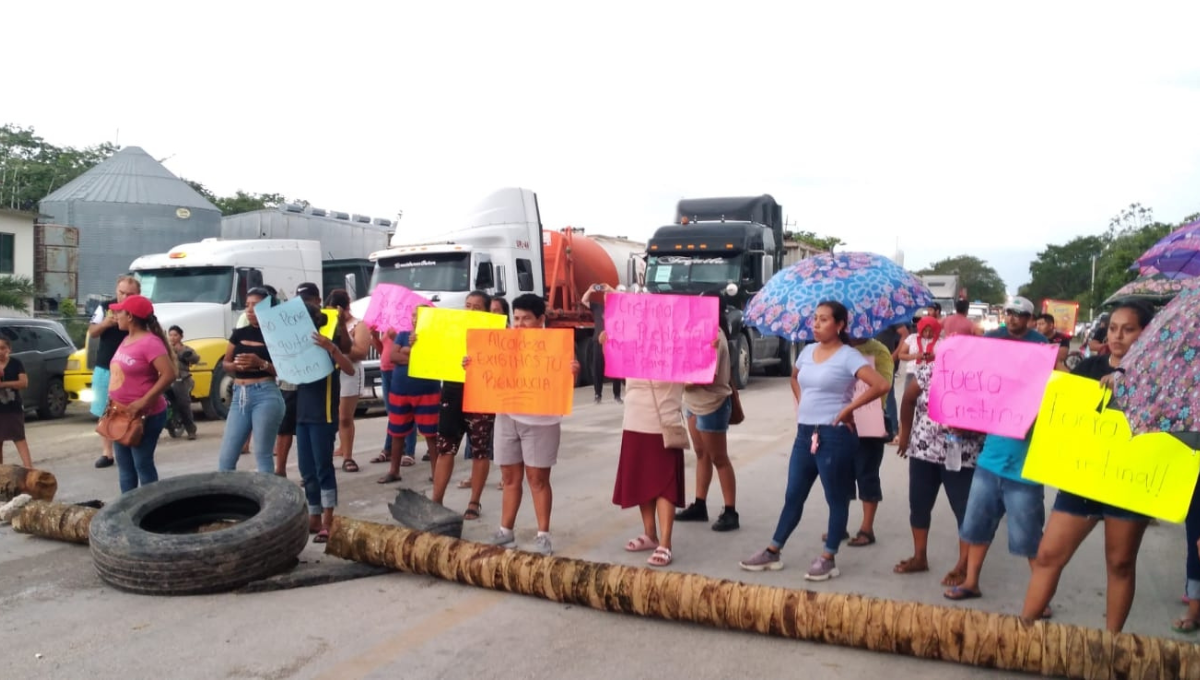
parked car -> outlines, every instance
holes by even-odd
[[[63,417],[69,401],[64,386],[64,375],[68,357],[77,350],[62,325],[56,321],[30,318],[0,318],[0,335],[9,341],[13,355],[21,361],[28,377],[28,387],[22,392],[22,399],[26,409],[36,411],[39,418],[46,419]]]

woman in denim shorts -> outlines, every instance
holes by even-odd
[[[736,506],[736,479],[728,454],[727,433],[732,412],[732,399],[731,368],[728,344],[723,331],[718,331],[718,339],[713,343],[717,350],[717,363],[713,381],[709,384],[686,384],[683,391],[684,412],[697,457],[696,476],[696,499],[686,509],[676,514],[675,521],[709,521],[706,500],[715,467],[721,488],[724,504],[723,511],[712,526],[713,531],[724,532],[738,529],[740,525]]]
[[[1021,618],[1030,621],[1036,620],[1055,594],[1063,570],[1075,552],[1099,521],[1104,520],[1107,575],[1107,602],[1106,627],[1113,632],[1121,631],[1131,608],[1135,592],[1135,574],[1137,554],[1150,518],[1136,513],[1060,490],[1056,499],[1034,562]],[[1108,344],[1111,354],[1090,357],[1079,363],[1071,374],[1108,382],[1120,363],[1122,358],[1150,322],[1153,310],[1139,301],[1120,304],[1111,314],[1108,329]]]
[[[858,351],[849,346],[848,311],[841,303],[829,301],[819,304],[811,321],[815,343],[804,348],[792,372],[792,390],[797,403],[797,434],[790,457],[784,503],[774,536],[766,548],[741,562],[740,567],[750,571],[777,570],[782,568],[781,549],[801,520],[804,504],[815,481],[821,480],[829,510],[825,550],[814,560],[805,576],[806,580],[823,581],[839,575],[834,558],[847,527],[849,511],[849,488],[853,478],[858,439],[852,427],[854,410],[885,395],[890,386]],[[855,398],[855,384],[861,379],[869,388]]]

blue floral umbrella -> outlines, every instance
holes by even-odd
[[[915,312],[933,301],[933,295],[917,278],[887,258],[873,253],[843,252],[821,254],[801,261],[775,274],[747,305],[745,322],[761,332],[798,342],[813,341],[812,317],[819,303],[825,301],[840,301],[849,311],[848,332],[854,338],[869,338],[895,323],[910,320]]]

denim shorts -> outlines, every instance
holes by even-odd
[[[685,417],[690,418],[694,416],[696,419],[696,429],[701,432],[720,433],[724,433],[728,431],[729,427],[729,422],[732,411],[732,398],[728,396],[721,406],[712,413],[704,415],[698,415],[685,408]]]
[[[1101,519],[1110,518],[1122,520],[1148,522],[1150,517],[1101,502],[1089,499],[1064,491],[1060,490],[1053,505],[1053,510],[1074,516],[1092,519]]]
[[[1045,522],[1044,487],[1039,484],[1029,484],[1001,477],[982,468],[976,468],[969,493],[966,512],[960,531],[960,537],[966,544],[985,545],[992,543],[1001,520],[1007,514],[1007,524],[1009,551],[1013,555],[1030,558],[1036,557]]]

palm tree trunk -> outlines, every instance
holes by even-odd
[[[42,501],[32,501],[23,507],[12,520],[12,526],[18,532],[51,539],[81,544],[88,544],[90,523],[97,510],[95,508]]]
[[[0,465],[0,501],[8,501],[22,494],[28,494],[35,500],[52,501],[57,490],[57,482],[55,476],[49,472],[38,470],[34,470],[14,465]]]
[[[1026,625],[1015,616],[834,593],[823,593],[747,584],[698,575],[543,556],[337,516],[325,552],[338,557],[456,582],[604,610],[924,658],[945,660],[973,666],[1081,679],[1136,678],[1200,678],[1200,646],[1168,640],[1046,622]]]

